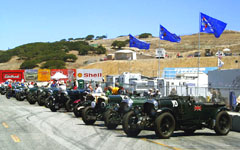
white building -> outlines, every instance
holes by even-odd
[[[116,51],[115,54],[115,59],[118,60],[136,60],[137,59],[136,54],[136,52],[129,50],[118,50],[120,51]]]

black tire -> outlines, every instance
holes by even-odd
[[[73,101],[69,99],[66,103],[66,110],[69,112],[73,112],[74,108],[74,106]]]
[[[6,98],[9,99],[11,98],[11,93],[12,92],[8,91],[6,93]]]
[[[43,106],[44,104],[44,100],[43,100],[41,95],[39,95],[37,99],[37,102],[39,106]]]
[[[78,108],[82,106],[81,104],[77,104],[74,108],[73,111],[76,118],[77,116],[77,118],[82,116],[82,112],[83,108],[81,109]]]
[[[127,113],[123,116],[123,120],[122,124],[124,132],[126,133],[128,137],[136,137],[141,131],[141,130],[137,128],[133,128],[130,126],[134,124],[135,126],[138,120],[134,114],[134,113],[135,112],[131,111]]]
[[[229,132],[231,128],[232,122],[232,120],[229,114],[225,111],[222,111],[218,113],[216,117],[216,124],[214,128],[214,129],[217,135],[227,135]]]
[[[19,92],[15,94],[17,95],[15,96],[17,101],[19,101],[20,93]]]
[[[82,112],[82,119],[86,125],[93,125],[94,124],[96,120],[95,119],[93,120],[94,119],[89,119],[88,117],[92,112],[93,114],[94,109],[93,111],[93,107],[92,109],[91,106],[87,106],[89,107],[84,108]]]
[[[49,108],[49,98],[46,98],[44,104],[46,108]]]
[[[57,110],[52,99],[49,99],[49,107],[52,112],[56,112]]]
[[[28,98],[27,99],[30,105],[31,104],[32,105],[36,103],[36,100],[35,102],[33,94],[28,94]]]
[[[19,93],[19,101],[24,101],[24,95],[21,93]]]
[[[118,124],[113,123],[111,122],[111,118],[115,116],[116,118],[116,116],[119,117],[121,117],[116,115],[117,114],[113,114],[118,112],[114,112],[110,110],[107,110],[104,114],[104,119],[105,127],[106,125],[107,129],[112,130],[117,128]]]
[[[156,135],[160,138],[166,139],[170,137],[173,133],[175,129],[175,119],[172,114],[168,112],[165,112],[161,114],[156,118],[155,123],[155,131]]]
[[[192,129],[186,129],[188,130],[184,130],[184,133],[187,135],[193,135],[196,130]]]

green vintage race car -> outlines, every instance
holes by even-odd
[[[224,104],[216,103],[207,103],[199,102],[192,97],[188,96],[170,96],[157,99],[149,99],[144,103],[142,107],[137,106],[123,116],[123,129],[127,136],[136,136],[143,130],[150,130],[155,131],[156,135],[160,138],[167,138],[171,137],[174,131],[179,130],[183,130],[187,134],[193,134],[197,130],[204,128],[214,129],[217,135],[227,135],[230,131],[232,120],[230,116],[227,112],[227,109]]]
[[[109,109],[108,108],[112,106],[113,105],[118,104],[122,101],[121,100],[120,98],[109,98],[105,96],[100,93],[92,93],[92,98],[89,96],[88,95],[85,103],[83,107],[84,107],[82,111],[82,119],[86,125],[91,125],[95,123],[95,121],[104,121],[105,112]]]
[[[132,107],[138,106],[142,106],[144,103],[146,99],[146,97],[134,96],[130,96],[130,97],[122,95],[111,95],[110,97],[109,95],[109,100],[112,101],[114,100],[119,102],[121,103],[111,103],[113,104],[109,106],[107,111],[105,113],[104,120],[105,126],[109,129],[116,129],[117,126],[122,124],[122,121],[123,115],[130,111]]]

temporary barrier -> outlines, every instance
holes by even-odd
[[[77,69],[77,79],[82,79],[88,81],[102,81],[103,79],[102,73],[102,69]]]
[[[22,81],[20,80],[24,79],[24,70],[0,70],[0,75],[1,73],[0,78],[1,76],[0,80],[1,82],[5,82],[6,80],[10,79],[14,81]]]
[[[38,79],[38,70],[36,69],[27,69],[26,71],[25,69],[24,75],[24,79],[27,81],[37,81]]]
[[[74,80],[76,76],[76,70],[74,69],[51,69],[50,73],[51,75],[51,77],[55,75],[57,72],[62,74],[66,76],[66,77],[68,77],[61,80],[66,80],[64,81],[69,80]]]
[[[50,69],[39,69],[38,72],[38,81],[49,81],[50,79]]]

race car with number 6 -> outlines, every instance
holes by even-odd
[[[216,103],[205,103],[198,101],[193,97],[187,96],[179,96],[175,95],[156,99],[149,99],[144,103],[142,107],[137,106],[132,108],[132,110],[127,113],[123,116],[123,121],[122,123],[124,132],[129,136],[133,137],[138,135],[142,130],[150,130],[155,131],[156,135],[160,138],[164,138],[165,139],[171,137],[175,130],[183,130],[187,134],[193,134],[197,130],[207,128],[215,130],[216,134],[221,135],[227,135],[230,131],[232,120],[230,116],[227,112],[227,109],[224,104]]]

